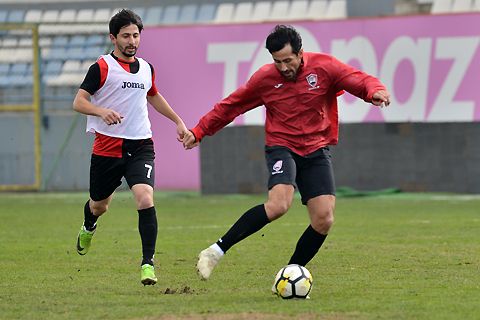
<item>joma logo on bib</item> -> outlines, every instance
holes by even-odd
[[[145,85],[143,83],[127,82],[123,82],[122,90],[123,89],[127,88],[140,89],[145,89]]]

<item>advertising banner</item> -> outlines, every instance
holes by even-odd
[[[339,97],[339,119],[344,123],[381,122],[463,122],[480,121],[480,53],[478,49],[480,41],[480,14],[465,14],[414,16],[326,21],[290,22],[302,36],[304,50],[331,54],[340,60],[379,78],[392,95],[391,107],[381,109],[347,94]],[[148,28],[142,32],[138,56],[144,58],[155,67],[157,88],[190,128],[219,101],[240,86],[261,66],[272,61],[271,56],[265,48],[265,39],[276,23],[188,26]],[[156,189],[200,189],[199,158],[198,149],[185,151],[175,137],[175,124],[152,110],[151,116],[157,155]],[[231,125],[263,125],[265,115],[263,107],[259,107],[236,119]]]

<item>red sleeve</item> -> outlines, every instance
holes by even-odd
[[[245,85],[239,88],[220,102],[216,103],[213,109],[201,118],[197,126],[191,130],[195,133],[197,140],[202,138],[207,135],[212,136],[235,119],[239,115],[264,104],[259,91],[259,83],[257,73],[255,73]]]
[[[154,68],[150,63],[150,66],[152,70],[152,86],[148,92],[147,93],[148,96],[153,96],[157,94],[158,92],[158,91],[155,84],[155,72]]]
[[[97,90],[101,88],[105,83],[107,77],[108,71],[108,66],[105,60],[103,58],[101,59],[100,59],[96,62],[99,64],[100,70],[100,84]]]
[[[386,90],[386,89],[377,78],[360,71],[332,57],[332,63],[331,65],[332,69],[330,73],[337,92],[344,90],[362,99],[367,102],[372,102],[372,97],[375,92],[382,90]]]

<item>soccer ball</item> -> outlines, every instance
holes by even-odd
[[[283,268],[277,273],[272,291],[280,297],[284,299],[299,298],[303,299],[307,298],[309,293],[311,292],[313,279],[309,271],[305,267],[295,264],[291,264]]]

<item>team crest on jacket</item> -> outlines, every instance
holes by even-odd
[[[283,165],[283,161],[282,160],[278,160],[273,166],[273,170],[272,175],[283,173],[283,170],[281,170]]]
[[[306,77],[306,79],[307,81],[311,87],[316,88],[317,86],[318,80],[318,76],[315,74],[311,74]]]

